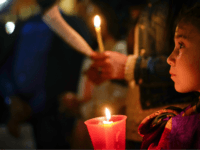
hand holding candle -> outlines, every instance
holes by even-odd
[[[97,14],[94,18],[94,24],[97,36],[98,46],[99,44],[99,50],[100,52],[104,52],[104,48],[101,34],[101,26],[100,28],[101,22],[100,18]]]
[[[109,111],[110,110],[106,109],[106,117],[99,117],[95,118],[85,121],[85,123],[87,126],[89,133],[94,149],[125,149],[126,125],[126,120],[127,116],[121,115],[113,115],[111,116]]]

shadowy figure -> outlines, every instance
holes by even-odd
[[[70,148],[70,141],[66,140],[66,137],[70,136],[72,133],[76,123],[77,117],[76,115],[63,116],[63,114],[59,112],[59,101],[60,95],[68,91],[76,93],[78,81],[80,73],[82,61],[84,56],[76,51],[53,32],[49,28],[42,20],[40,15],[37,15],[24,22],[16,32],[18,33],[10,43],[14,47],[6,47],[10,53],[0,68],[0,93],[4,100],[6,101],[10,99],[12,104],[12,97],[19,99],[25,103],[31,108],[31,114],[27,121],[33,126],[35,141],[36,139],[37,148]],[[87,27],[81,19],[75,16],[69,16],[62,14],[64,19],[92,46],[93,41]],[[13,130],[9,130],[11,134],[17,137],[19,132],[17,128]],[[13,106],[10,111],[16,108]],[[12,117],[8,120],[13,120]]]

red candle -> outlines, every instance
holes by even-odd
[[[125,149],[125,145],[126,129],[126,122],[127,116],[121,115],[112,115],[109,119],[105,117],[99,117],[87,120],[85,123],[87,126],[88,131],[93,145],[94,149]]]

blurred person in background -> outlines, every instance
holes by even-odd
[[[148,0],[145,4],[140,1],[133,3],[133,16],[136,22],[133,27],[133,35],[132,39],[133,55],[126,55],[110,51],[106,51],[102,54],[93,57],[93,63],[88,72],[89,79],[95,83],[100,83],[107,80],[114,79],[126,79],[129,84],[129,88],[126,101],[127,128],[127,144],[126,148],[133,148],[140,149],[142,138],[138,133],[138,126],[144,118],[157,110],[159,110],[168,106],[178,106],[182,108],[186,107],[191,100],[191,99],[195,100],[196,94],[192,92],[191,93],[183,94],[176,92],[174,88],[173,83],[170,78],[169,71],[169,66],[166,61],[167,58],[172,51],[174,46],[173,38],[174,34],[176,18],[182,8],[192,6],[196,1],[176,1]],[[100,75],[98,71],[100,67],[102,71]],[[93,76],[98,76],[98,78],[93,78]]]
[[[95,15],[99,15],[101,20],[101,31],[104,48],[106,50],[110,50],[114,52],[118,52],[127,55],[127,45],[126,40],[130,27],[131,18],[130,17],[129,1],[115,0],[91,0],[87,2],[87,6],[86,10],[87,16],[85,17],[86,21],[92,32],[96,38],[96,34],[94,24],[94,19]],[[81,106],[81,111],[83,115],[84,120],[99,116],[105,116],[105,108],[108,107],[112,114],[125,114],[125,101],[127,89],[127,85],[125,80],[113,80],[105,82],[102,84],[94,84],[88,79],[87,74],[87,70],[91,64],[91,59],[85,59],[82,69],[82,76],[80,80],[79,91],[78,98],[89,102],[87,102]],[[100,76],[92,76],[92,78],[97,78]]]
[[[62,100],[69,100],[61,98],[63,94],[69,91],[76,93],[77,91],[77,86],[81,68],[82,61],[84,56],[76,51],[56,34],[42,21],[41,14],[39,14],[24,21],[18,30],[17,30],[12,34],[7,37],[12,37],[12,41],[7,41],[8,45],[3,48],[1,52],[5,51],[8,52],[6,56],[1,59],[0,78],[0,93],[5,103],[10,104],[9,109],[10,113],[9,117],[6,121],[8,129],[14,137],[19,138],[20,136],[20,124],[27,120],[33,127],[37,148],[71,148],[70,139],[73,133],[73,130],[76,126],[77,114],[73,112],[73,109],[66,109],[64,112],[59,109],[62,104]],[[93,40],[85,23],[79,18],[75,16],[69,16],[61,12],[64,19],[71,26],[92,46]],[[17,107],[18,104],[24,107]],[[27,116],[22,115],[27,113]],[[71,108],[72,106],[67,107]]]
[[[0,142],[0,147],[3,148],[36,148],[35,145],[35,141],[33,135],[32,127],[31,126],[27,124],[23,124],[21,127],[21,134],[20,139],[16,140],[15,136],[11,135],[8,131],[5,124],[7,124],[9,116],[14,115],[16,119],[17,117],[18,122],[24,121],[30,114],[30,110],[29,106],[17,100],[15,101],[14,99],[12,106],[9,104],[11,104],[9,99],[4,99],[6,98],[1,95],[0,96]],[[10,55],[12,55],[14,50],[14,44],[20,32],[21,26],[23,25],[23,21],[19,20],[15,21],[15,18],[13,22],[13,16],[10,16],[10,7],[12,7],[13,1],[9,0],[2,3],[1,2],[0,9],[1,18],[0,23],[0,69],[4,65]],[[15,111],[15,113],[11,113],[10,108],[14,108],[15,107],[19,107],[19,111]],[[19,130],[11,129],[11,133],[12,132],[16,135],[18,135]],[[13,123],[13,121],[10,122],[17,126],[20,124],[16,123]],[[4,16],[8,15],[10,19],[7,19],[9,18]],[[26,108],[23,109],[24,104]]]
[[[104,115],[105,107],[109,107],[113,114],[125,114],[124,106],[125,106],[124,100],[126,96],[127,86],[124,80],[115,80],[109,81],[103,84],[93,84],[87,77],[87,69],[92,63],[90,58],[86,58],[83,63],[81,75],[79,82],[79,90],[78,94],[71,93],[71,102],[77,105],[80,110],[81,117],[79,127],[77,124],[77,129],[75,135],[79,141],[74,141],[73,148],[80,149],[88,145],[92,147],[91,142],[88,136],[88,132],[83,123],[86,120],[95,117]],[[101,32],[105,50],[109,49],[110,50],[119,52],[127,55],[127,47],[126,38],[128,34],[129,30],[130,20],[130,13],[129,8],[128,1],[123,1],[119,0],[115,1],[110,0],[108,1],[97,0],[85,1],[77,1],[78,7],[82,9],[80,10],[78,8],[77,12],[84,19],[88,26],[94,38],[96,39],[96,34],[94,24],[94,19],[95,15],[99,15],[101,19]],[[65,97],[69,96],[67,93]],[[98,76],[93,78],[98,78]]]

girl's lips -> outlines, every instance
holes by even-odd
[[[176,75],[170,72],[169,72],[171,76],[176,76]]]
[[[174,78],[177,76],[175,74],[171,74],[171,78],[174,82]]]
[[[170,73],[171,77],[172,81],[173,79],[176,75],[172,73]]]

